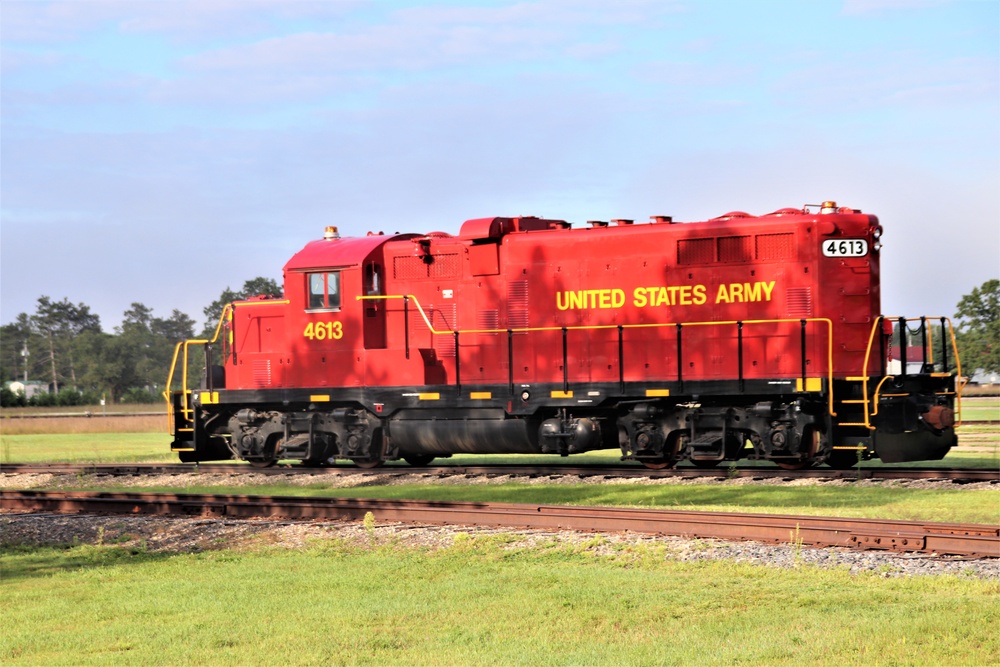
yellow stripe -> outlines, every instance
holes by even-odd
[[[492,393],[490,392],[470,392],[470,399],[492,399]]]
[[[309,401],[314,402],[330,402],[331,398],[329,395],[310,395]]]
[[[573,398],[573,391],[551,391],[551,398]]]
[[[647,389],[645,395],[648,397],[667,397],[671,394],[669,389]]]
[[[867,448],[864,446],[835,446],[831,448],[834,450],[851,450],[856,451],[860,450],[864,450]]]
[[[219,401],[219,392],[200,392],[200,398],[202,405],[217,404]]]
[[[418,394],[419,400],[440,400],[440,394],[436,392],[431,393],[422,393]]]

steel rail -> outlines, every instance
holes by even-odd
[[[397,476],[419,474],[444,477],[456,475],[477,476],[566,477],[679,478],[723,479],[732,478],[777,479],[814,478],[839,480],[908,479],[947,480],[959,482],[987,482],[1000,484],[1000,469],[972,468],[865,467],[842,470],[822,467],[799,470],[787,470],[773,466],[722,466],[706,469],[692,467],[652,470],[636,465],[622,464],[615,465],[585,464],[522,465],[496,464],[473,465],[445,464],[432,466],[388,465],[375,469],[365,469],[349,465],[317,468],[293,464],[262,468],[236,463],[182,464],[148,463],[117,464],[32,463],[0,465],[0,474],[69,474],[86,473],[116,476],[166,474],[236,474],[255,473],[269,475],[286,474],[337,475],[382,475]]]
[[[0,491],[0,507],[6,511],[34,512],[178,515],[235,519],[361,520],[370,512],[377,521],[445,525],[465,525],[537,529],[643,533],[732,540],[745,540],[825,547],[886,550],[972,557],[1000,557],[1000,527],[986,525],[806,516],[593,507],[577,507],[521,504],[332,498],[315,498],[233,495],[16,491]]]

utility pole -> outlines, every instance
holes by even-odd
[[[29,351],[27,345],[27,341],[25,341],[21,353],[23,359],[24,365],[23,375],[24,373],[24,382],[27,386],[28,378],[28,363]],[[27,392],[27,388],[25,388],[25,392]]]

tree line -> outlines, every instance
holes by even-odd
[[[99,317],[85,304],[42,296],[37,301],[34,314],[20,313],[13,322],[0,327],[0,376],[5,384],[0,399],[1,405],[96,405],[103,397],[112,402],[154,402],[160,400],[175,346],[179,342],[196,336],[196,321],[176,309],[167,317],[156,317],[151,309],[138,301],[125,311],[122,322],[112,333],[103,332]],[[957,337],[965,374],[972,375],[978,370],[990,373],[1000,373],[1000,280],[993,278],[963,297],[957,305]],[[281,287],[272,279],[258,277],[245,282],[241,290],[234,291],[227,287],[217,299],[203,309],[205,320],[199,336],[206,337],[212,335],[226,303],[256,295],[282,296]],[[29,399],[8,390],[6,382],[25,379],[44,382],[48,390]]]
[[[152,309],[136,301],[124,312],[122,322],[110,333],[103,331],[99,317],[84,303],[72,303],[66,298],[56,301],[48,296],[39,297],[33,313],[21,313],[11,322],[0,327],[0,377],[4,383],[0,402],[4,407],[19,405],[97,405],[102,398],[110,402],[146,403],[160,401],[176,343],[195,337],[197,322],[176,308],[166,317],[157,317]],[[217,299],[203,309],[205,320],[199,336],[212,335],[226,303],[256,295],[282,296],[281,287],[273,279],[258,277],[245,282],[241,290],[235,291],[227,287]],[[44,383],[46,389],[30,398],[10,390],[6,383],[24,380]]]

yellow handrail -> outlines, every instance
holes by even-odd
[[[626,324],[620,325],[582,325],[570,326],[520,327],[508,329],[461,329],[440,331],[435,329],[418,300],[413,294],[405,295],[383,295],[357,296],[356,300],[376,300],[407,299],[412,300],[428,329],[432,335],[483,334],[504,333],[508,331],[515,333],[562,331],[604,330],[621,328],[626,329],[654,328],[684,326],[713,326],[745,324],[767,324],[813,322],[827,324],[827,377],[830,388],[828,411],[831,416],[835,416],[833,393],[833,322],[827,318],[800,318],[710,321]]]
[[[871,430],[875,430],[870,421],[871,417],[877,415],[881,388],[886,381],[896,377],[891,375],[885,375],[877,385],[869,403],[875,407],[869,412],[868,382],[872,378],[868,373],[870,359],[875,339],[876,332],[880,329],[883,321],[897,322],[901,320],[908,322],[921,321],[925,323],[932,320],[947,322],[948,332],[950,338],[955,359],[956,375],[958,379],[956,383],[956,410],[959,416],[955,423],[955,427],[961,426],[961,394],[965,384],[961,382],[961,365],[960,356],[954,332],[954,328],[950,318],[925,316],[908,318],[879,316],[874,322],[870,332],[862,369],[863,375],[855,378],[848,378],[861,382],[864,404],[864,423],[860,424]],[[901,345],[906,346],[906,339],[905,332],[901,332]],[[931,364],[933,359],[933,345],[931,345]],[[928,353],[925,348],[924,354]]]
[[[193,345],[206,345],[216,343],[222,330],[223,322],[231,318],[236,304],[232,303],[224,307],[213,335],[211,339],[189,339],[176,344],[169,371],[165,390],[163,394],[167,404],[167,414],[170,434],[174,434],[174,413],[171,394],[178,358],[183,355],[181,387],[180,391],[185,396],[189,394],[187,374],[188,364],[188,346]],[[186,416],[192,411],[189,407],[185,407],[182,411]],[[248,303],[270,303],[268,301]]]
[[[164,393],[167,404],[167,413],[171,435],[174,431],[173,407],[170,399],[172,386],[178,358],[183,348],[183,365],[181,385],[180,391],[185,395],[189,394],[187,375],[188,347],[192,345],[205,345],[214,344],[218,341],[224,322],[232,320],[237,305],[286,305],[291,302],[287,299],[268,299],[264,300],[245,300],[235,301],[225,305],[219,319],[212,337],[208,339],[190,339],[176,344]],[[230,329],[228,344],[233,345],[232,329]],[[191,408],[185,408],[184,413],[191,413]]]

